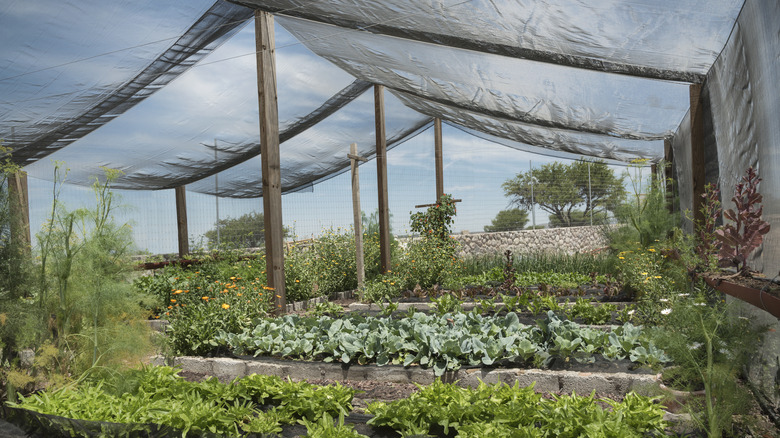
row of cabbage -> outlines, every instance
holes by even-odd
[[[334,361],[345,363],[410,366],[414,364],[433,368],[437,376],[464,366],[488,366],[499,365],[549,367],[554,361],[590,363],[595,361],[599,356],[609,360],[622,360],[627,358],[638,365],[656,367],[668,362],[669,358],[642,334],[642,328],[628,323],[606,329],[583,326],[571,321],[561,319],[549,311],[546,318],[533,325],[521,324],[516,313],[509,313],[503,316],[485,316],[475,313],[461,313],[438,315],[419,313],[403,318],[384,318],[351,314],[338,318],[289,315],[281,318],[261,319],[254,329],[239,333],[220,333],[215,340],[217,346],[230,348],[237,355],[271,356],[292,359]]]

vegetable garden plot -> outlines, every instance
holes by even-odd
[[[548,367],[564,363],[594,363],[596,359],[619,360],[628,359],[637,366],[658,366],[669,360],[664,353],[642,337],[641,329],[629,323],[607,331],[581,326],[570,321],[561,320],[553,312],[548,312],[547,318],[536,326],[521,325],[516,313],[495,317],[483,317],[477,313],[434,315],[416,313],[410,317],[401,319],[368,317],[357,315],[347,315],[341,318],[287,316],[276,319],[262,319],[254,329],[240,334],[222,333],[215,338],[217,346],[230,348],[234,353],[295,359],[362,364],[420,366],[432,368],[437,376],[464,366]]]
[[[356,415],[352,410],[353,389],[340,386],[321,386],[285,381],[275,377],[252,375],[223,384],[213,379],[195,383],[183,380],[175,369],[164,367],[150,367],[128,376],[122,389],[102,383],[83,383],[77,388],[66,388],[30,396],[7,410],[6,414],[32,432],[76,436],[115,435],[157,437],[182,436],[247,436],[280,437],[308,436],[373,437],[377,438],[402,436],[467,437],[487,436],[558,437],[598,433],[605,437],[662,436],[669,425],[663,420],[664,410],[654,399],[630,393],[620,402],[576,395],[547,398],[534,392],[533,386],[481,385],[475,389],[465,389],[437,381],[404,399],[388,402],[371,403],[366,411],[371,415]],[[479,431],[488,428],[488,436]]]

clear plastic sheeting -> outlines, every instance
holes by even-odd
[[[36,2],[16,1],[6,5],[0,15],[0,33],[3,43],[0,59],[0,82],[3,92],[0,102],[0,137],[13,151],[13,160],[20,164],[29,164],[62,148],[102,126],[138,103],[191,67],[229,37],[253,14],[252,10],[228,3],[207,1],[175,2],[162,5],[157,2],[108,2],[87,0],[78,2]],[[152,41],[147,35],[156,35]]]
[[[743,0],[603,0],[590,2],[565,0],[525,0],[513,2],[496,2],[489,0],[366,0],[358,2],[350,0],[230,0],[243,5],[284,15],[320,21],[344,27],[463,48],[476,51],[537,60],[585,68],[672,80],[695,81],[707,72],[725,43],[742,5]]]
[[[392,89],[465,110],[480,112],[491,116],[553,128],[573,130],[625,138],[644,139],[660,139],[672,135],[688,107],[688,88],[685,84],[614,75],[424,43],[358,31],[339,32],[338,27],[300,19],[281,17],[277,21],[316,53],[355,76],[368,81],[383,84]]]

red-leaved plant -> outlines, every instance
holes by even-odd
[[[763,242],[763,237],[770,230],[770,224],[762,219],[762,196],[757,190],[758,185],[761,180],[754,169],[749,167],[747,173],[737,185],[732,199],[737,210],[729,209],[724,212],[724,217],[732,222],[714,231],[721,244],[719,258],[721,267],[736,267],[740,275],[749,275],[749,270],[747,266],[747,257]]]

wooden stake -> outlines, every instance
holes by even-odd
[[[436,182],[436,199],[438,203],[444,194],[443,165],[443,151],[442,128],[442,123],[440,118],[435,118],[434,121],[435,147],[435,160]]]
[[[365,160],[357,155],[357,144],[353,142],[350,146],[350,152],[348,156],[351,162],[351,174],[352,190],[353,212],[356,253],[357,284],[360,300],[363,301],[363,289],[365,277],[363,244],[362,213],[360,203],[359,172],[358,161]]]
[[[378,206],[380,237],[380,260],[381,272],[385,273],[390,270],[391,266],[389,219],[388,185],[387,174],[386,141],[384,109],[383,86],[378,84],[374,86],[375,108],[376,146],[377,177],[378,181]]]
[[[175,188],[176,207],[177,217],[178,244],[179,256],[180,258],[184,258],[185,255],[189,253],[188,234],[188,228],[186,204],[186,195],[185,186],[180,186]]]
[[[284,268],[280,159],[277,96],[275,66],[274,20],[272,14],[259,10],[255,10],[255,21],[256,53],[258,76],[259,117],[260,121],[263,201],[265,246],[266,254],[266,272],[268,286],[274,289],[276,310],[279,314],[286,311],[286,302]]]

